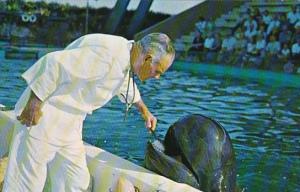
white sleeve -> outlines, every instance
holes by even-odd
[[[293,45],[292,46],[292,53],[295,54],[296,52],[296,48],[295,44]]]
[[[221,46],[222,48],[226,48],[227,47],[226,43],[228,42],[224,39]]]
[[[54,61],[54,59],[51,54],[47,54],[36,62],[33,66],[29,68],[26,72],[22,74],[23,79],[24,78],[28,85],[38,98],[43,101],[47,99],[55,90],[59,84],[60,80],[59,73],[60,75],[59,63]]]
[[[75,40],[68,45],[67,46],[66,48],[65,46],[65,50],[67,50],[77,48],[81,46],[82,44],[82,42],[85,37],[86,36],[83,36]]]
[[[281,46],[279,42],[277,44],[277,51],[278,53],[281,49]]]
[[[131,76],[129,81],[129,75],[127,75],[122,85],[119,90],[118,95],[119,98],[122,103],[126,103],[126,94],[127,96],[127,102],[130,103],[134,103],[138,102],[141,98],[140,93],[135,83],[133,83],[133,79]],[[128,88],[128,84],[129,82],[129,86]]]
[[[266,51],[269,51],[270,49],[270,44],[268,43],[266,47]]]

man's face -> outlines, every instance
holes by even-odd
[[[162,74],[170,67],[174,59],[174,55],[170,54],[164,56],[156,63],[153,62],[152,56],[148,54],[144,57],[140,67],[139,69],[138,76],[141,81],[144,81],[148,79],[153,78],[159,79]]]

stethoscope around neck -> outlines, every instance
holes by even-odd
[[[134,74],[132,70],[130,68],[129,71],[129,76],[127,86],[126,94],[125,96],[122,92],[120,95],[124,98],[126,107],[124,115],[124,121],[126,120],[128,115],[129,111],[131,108],[134,102],[135,96],[135,83]],[[132,77],[133,94],[133,96],[130,102],[129,103],[128,97],[129,91],[131,80]]]

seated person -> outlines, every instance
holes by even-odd
[[[300,28],[300,17],[299,20],[296,22],[294,27],[296,28],[294,29]],[[300,13],[299,12],[299,14],[300,14]]]
[[[234,56],[235,57],[233,62],[231,62],[235,64],[233,65],[240,66],[244,57],[246,53],[247,41],[245,38],[243,33],[242,33],[238,36],[237,41],[237,43],[235,47]]]
[[[207,59],[207,55],[208,53],[213,47],[215,40],[214,35],[213,33],[209,33],[209,35],[205,38],[204,43],[205,59]]]
[[[195,30],[195,36],[190,48],[189,47],[188,53],[189,57],[193,57],[193,58],[197,55],[199,55],[199,52],[203,52],[204,48],[204,38],[203,38],[201,33],[197,30]]]
[[[281,44],[282,45],[286,43],[287,43],[291,42],[292,38],[292,33],[288,28],[288,26],[283,26],[283,29],[282,30],[279,34],[279,41]]]
[[[291,12],[290,10],[287,14],[287,18],[290,24],[290,25],[291,30],[297,21],[299,16],[299,13],[297,13],[297,7],[295,6],[293,6]]]
[[[279,59],[283,61],[283,62],[287,62],[290,58],[291,54],[291,51],[289,47],[288,43],[284,43],[283,46],[283,48],[281,50],[279,54]]]
[[[206,27],[205,31],[206,33],[211,32],[214,30],[215,26],[215,24],[213,20],[209,17],[206,19]]]
[[[257,32],[257,35],[261,35],[263,38],[264,39],[266,40],[268,35],[267,34],[266,29],[266,25],[265,24],[261,24],[260,23],[259,28]]]
[[[201,17],[200,15],[199,20],[195,25],[196,29],[197,30],[201,33],[205,32],[207,26],[207,22],[202,15]]]
[[[294,71],[294,65],[290,60],[285,64],[284,65],[283,69],[285,73],[293,73]]]
[[[288,30],[290,23],[289,25],[289,21],[287,19],[285,14],[281,14],[279,15],[280,27],[280,31],[284,30],[284,28],[287,28]]]
[[[221,48],[219,55],[219,59],[218,57],[219,62],[224,63],[222,62],[229,63],[232,59],[233,54],[236,44],[237,44],[237,40],[236,39],[232,33],[228,33],[224,39],[222,43]]]
[[[297,41],[297,42],[292,45],[292,59],[294,60],[298,60],[299,62],[300,58],[300,37]]]
[[[292,41],[290,42],[297,42],[298,39],[300,39],[300,27],[296,28],[296,30],[292,37]]]
[[[266,41],[263,37],[262,35],[257,35],[256,49],[258,53],[262,56],[264,56],[265,52],[266,45]]]
[[[246,20],[245,19],[243,26],[247,29],[245,30],[249,30],[251,25],[253,25],[253,29],[256,30],[257,30],[258,25],[256,20],[255,20],[253,16],[248,17]]]
[[[251,17],[257,22],[262,19],[262,16],[258,7],[254,8],[253,8],[250,14]]]
[[[252,24],[251,23],[249,27],[245,32],[245,37],[249,39],[255,37],[257,34],[257,32],[254,25]]]
[[[254,38],[250,38],[248,44],[247,42],[246,53],[244,57],[243,56],[243,61],[241,65],[241,67],[244,67],[244,65],[247,65],[255,62],[255,60],[258,55],[258,53],[256,47],[256,39]]]
[[[195,30],[195,36],[192,43],[190,49],[189,47],[189,51],[203,51],[204,49],[204,38],[203,38],[201,33],[197,30]]]
[[[263,12],[262,19],[264,23],[264,24],[268,25],[271,21],[272,20],[272,16],[270,15],[268,10],[266,10]]]
[[[274,15],[272,20],[269,24],[267,28],[267,34],[270,35],[273,30],[279,28],[280,28],[281,23],[279,19],[279,16],[278,15]]]
[[[240,39],[243,34],[244,37],[244,30],[242,30],[242,27],[237,28],[234,32],[234,35],[236,39]]]
[[[261,65],[264,59],[265,55],[266,44],[266,40],[264,39],[262,35],[258,35],[257,38],[256,44],[255,46],[256,52],[256,56],[253,61],[254,62],[254,66],[257,67]]]
[[[213,46],[214,41],[215,41],[213,33],[211,33],[205,38],[204,45],[204,49],[207,50],[211,49]]]
[[[221,49],[221,45],[222,41],[220,38],[220,36],[217,32],[216,34],[214,34],[212,38],[213,38],[213,41],[210,47],[208,49],[207,47],[206,60],[208,62],[214,62],[216,60],[217,52]]]
[[[270,41],[267,45],[266,50],[266,55],[269,59],[269,60],[266,67],[268,68],[272,67],[270,68],[274,69],[276,63],[278,63],[278,55],[281,49],[281,47],[279,41],[277,41],[275,36],[271,35],[273,36],[270,36]]]

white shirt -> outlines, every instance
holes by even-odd
[[[256,48],[257,50],[261,50],[265,48],[266,46],[266,41],[263,39],[262,39],[256,42]]]
[[[257,35],[262,35],[263,38],[266,39],[268,35],[266,31],[260,30],[258,30],[257,33]]]
[[[245,39],[240,39],[238,40],[237,41],[236,48],[241,49],[245,49],[243,48],[247,47],[247,40]]]
[[[254,25],[253,29],[256,30],[257,28],[257,22],[255,20],[251,20],[249,19],[244,22],[244,25],[248,31],[250,27],[250,25]]]
[[[204,43],[204,47],[209,49],[212,48],[213,45],[215,40],[213,39],[215,38],[209,37],[207,38],[206,38]]]
[[[267,45],[266,50],[271,53],[278,53],[280,50],[280,43],[277,41],[273,42],[269,42]]]
[[[299,21],[295,24],[295,28],[299,28],[300,26],[300,18]]]
[[[257,31],[253,29],[254,30],[249,31],[251,30],[249,28],[246,32],[245,30],[245,35],[244,33],[245,37],[250,38],[255,37],[253,36],[257,35]]]
[[[276,28],[280,27],[280,21],[278,20],[272,20],[269,24],[267,30],[267,34],[270,34],[274,28]]]
[[[298,18],[299,20],[299,13],[295,12],[297,13],[295,13],[291,11],[287,13],[287,18],[291,24],[294,24],[297,20]]]
[[[263,22],[268,25],[270,23],[272,19],[273,18],[269,15],[263,15],[262,18]]]
[[[298,43],[294,43],[296,44],[293,44],[292,49],[292,53],[295,54],[300,54],[300,45]]]
[[[255,44],[251,43],[248,43],[247,46],[247,51],[248,53],[252,53],[255,49]]]
[[[40,59],[21,76],[26,80],[28,87],[16,104],[15,111],[17,116],[21,113],[28,100],[30,89],[45,103],[46,109],[41,109],[53,111],[53,106],[59,109],[57,113],[67,114],[64,116],[66,126],[55,127],[55,122],[47,122],[57,114],[54,111],[52,117],[44,111],[40,125],[39,124],[30,131],[31,136],[38,138],[42,138],[48,142],[56,143],[62,143],[73,140],[78,140],[81,136],[81,130],[73,131],[80,128],[74,128],[69,126],[75,118],[83,121],[87,113],[92,113],[92,111],[105,105],[113,96],[118,95],[123,102],[121,94],[126,95],[129,75],[131,42],[122,37],[102,34],[90,34],[82,37],[76,40],[67,46],[65,50],[53,52],[46,55]],[[132,79],[128,93],[128,101],[136,102],[140,100],[140,94],[135,84],[135,91],[133,90]],[[46,121],[43,118],[48,118]]]
[[[225,48],[226,50],[230,50],[229,51],[234,49],[236,45],[236,41],[237,42],[235,37],[228,37],[230,38],[225,38],[222,43],[222,48]]]
[[[116,36],[100,34],[92,34],[81,37],[67,46],[65,50],[50,53],[43,57],[33,65],[30,69],[25,72],[22,76],[26,81],[28,85],[42,101],[49,100],[49,102],[77,109],[83,112],[90,113],[97,108],[101,107],[111,99],[114,95],[126,94],[127,82],[129,76],[130,56],[130,42],[124,38]],[[140,99],[139,91],[136,89],[135,102]],[[130,101],[133,96],[133,90],[130,89]]]
[[[205,30],[207,23],[206,21],[199,21],[201,22],[197,22],[195,25],[197,29],[201,32],[205,31]]]
[[[281,50],[281,54],[285,56],[289,56],[290,54],[290,49],[288,48],[286,49],[284,48]]]

